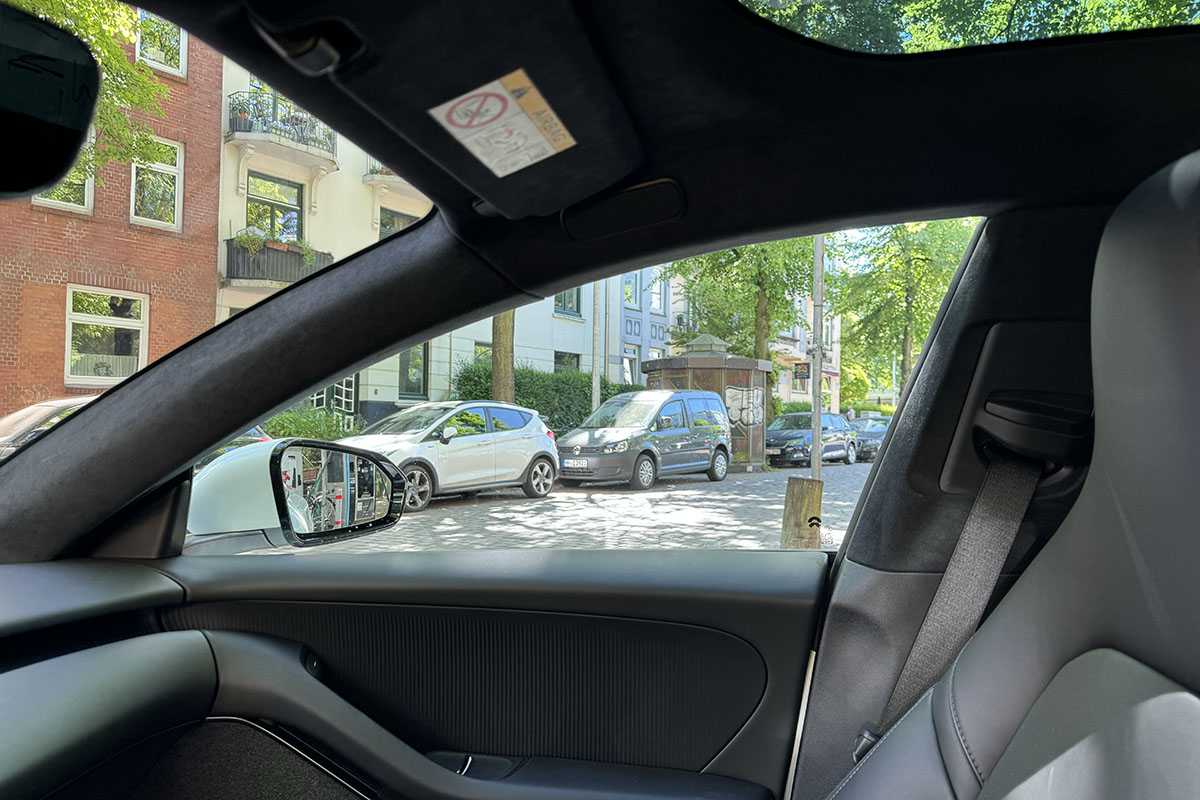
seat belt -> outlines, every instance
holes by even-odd
[[[988,470],[945,571],[886,706],[882,719],[875,729],[864,728],[854,742],[854,761],[858,762],[922,695],[943,676],[978,626],[1042,473],[1043,463],[998,451],[993,453]]]

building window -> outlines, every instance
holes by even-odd
[[[554,312],[576,316],[581,316],[581,289],[577,287],[572,289],[556,294],[554,298]]]
[[[665,351],[661,348],[649,348],[648,355],[649,360],[653,360],[660,359],[665,357]]]
[[[131,195],[131,218],[137,223],[174,230],[181,230],[184,169],[184,152],[181,144],[158,138],[153,161],[134,164],[132,168]]]
[[[66,314],[67,320],[65,380],[70,385],[110,385],[130,376],[146,365],[149,296],[100,288],[68,285]]]
[[[182,77],[186,77],[187,57],[187,33],[178,26],[147,11],[141,10],[139,14],[139,29],[136,41],[136,58],[158,69]]]
[[[580,371],[580,354],[574,353],[555,351],[554,356],[554,372],[575,371]]]
[[[94,178],[87,173],[77,164],[59,184],[35,196],[32,201],[35,205],[65,209],[88,214],[92,214],[94,198]]]
[[[640,274],[636,272],[624,274],[622,281],[624,302],[628,306],[635,308],[640,308]]]
[[[639,350],[637,346],[627,345],[623,347],[622,368],[622,378],[624,383],[629,384],[634,383],[636,378],[640,377],[639,366]]]
[[[336,413],[341,417],[340,424],[343,430],[351,431],[355,428],[354,419],[357,413],[357,374],[353,374],[310,396],[310,401],[313,407],[319,409],[327,409]]]
[[[650,307],[652,311],[663,313],[665,309],[665,297],[666,293],[664,280],[658,277],[656,272],[650,287]]]
[[[488,342],[475,341],[474,346],[474,359],[475,363],[488,362],[492,361],[492,344]]]
[[[406,349],[398,355],[399,367],[399,383],[398,390],[400,398],[413,399],[423,399],[428,397],[428,359],[429,345],[426,343]]]
[[[386,238],[409,226],[420,218],[389,209],[380,207],[380,215],[379,234],[381,239]]]
[[[262,174],[251,172],[247,175],[247,203],[246,226],[260,231],[269,238],[280,241],[295,241],[303,238],[303,217],[302,212],[303,188],[301,184],[275,178]]]

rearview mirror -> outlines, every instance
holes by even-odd
[[[404,507],[406,484],[402,471],[381,455],[339,444],[303,439],[278,439],[253,443],[227,452],[202,469],[193,479],[188,519],[187,552],[227,553],[279,546],[314,546],[363,534],[398,523]]]
[[[452,426],[447,426],[442,429],[440,439],[443,444],[447,443],[459,434],[456,427]]]
[[[29,14],[7,5],[0,5],[0,129],[5,130],[7,140],[23,149],[22,157],[9,159],[0,175],[0,199],[28,196],[58,183],[70,170],[85,142],[98,95],[100,76],[99,67],[86,46],[75,36]]]

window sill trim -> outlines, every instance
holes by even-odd
[[[179,82],[187,83],[187,74],[186,69],[176,69],[169,66],[161,64],[143,56],[139,55],[138,60],[154,71]]]
[[[180,235],[182,234],[182,227],[154,220],[131,215],[130,220],[130,225],[150,229],[157,232],[170,233]]]
[[[585,321],[582,315],[566,311],[555,310],[551,313],[553,317],[581,323]]]
[[[81,206],[54,200],[42,198],[35,196],[31,199],[31,205],[38,208],[69,212],[69,213],[90,218],[94,217],[94,212],[93,207]]]

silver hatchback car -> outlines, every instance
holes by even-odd
[[[429,402],[405,408],[367,427],[360,434],[342,439],[342,443],[382,454],[403,470],[409,482],[406,511],[422,511],[436,495],[470,494],[485,489],[520,486],[528,497],[537,498],[550,494],[557,474],[557,457],[553,437],[536,411],[512,404],[490,401]]]

